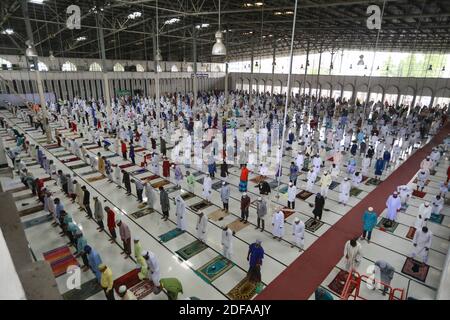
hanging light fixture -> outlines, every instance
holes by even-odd
[[[330,70],[333,70],[334,66],[332,61],[330,64]]]
[[[155,61],[159,62],[162,61],[162,56],[159,48],[158,47],[155,57]]]
[[[367,65],[365,65],[364,69],[367,70]]]
[[[255,62],[255,67],[258,67],[259,65],[258,61]]]
[[[442,69],[442,71],[445,71],[445,66],[443,66]]]
[[[433,69],[431,63],[428,68],[428,71],[432,71]]]
[[[359,60],[357,64],[358,66],[363,65],[365,65],[364,60],[364,55],[360,55],[359,58]]]
[[[159,48],[159,31],[158,6],[158,1],[156,1],[156,49],[157,47],[156,51],[155,58],[154,56],[155,61],[159,62],[163,60],[160,49]]]
[[[26,57],[37,57],[38,55],[35,48],[30,40],[27,40],[26,42],[27,48],[25,52]]]
[[[219,22],[218,20],[219,29],[215,34],[216,41],[212,49],[212,55],[217,56],[223,56],[227,54],[226,48],[223,42],[223,35],[221,31],[220,16],[220,9],[221,5],[220,4],[220,0],[219,1]]]
[[[381,67],[377,66],[377,70],[381,69],[379,68]]]
[[[53,51],[49,51],[50,55],[49,56],[50,61],[53,61],[51,62],[55,61],[55,56],[53,55]]]
[[[350,69],[352,69],[352,64],[350,64]]]
[[[304,66],[305,65],[301,64],[300,69],[304,69]]]

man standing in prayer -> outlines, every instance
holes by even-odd
[[[153,252],[149,251],[145,251],[143,254],[143,258],[146,260],[148,269],[150,273],[151,279],[153,283],[156,287],[160,287],[160,265],[158,260],[156,256]]]
[[[85,186],[82,187],[83,193],[83,205],[85,209],[87,214],[86,217],[88,217],[90,220],[93,216],[90,206],[90,193]]]
[[[345,207],[347,204],[349,199],[351,186],[350,182],[348,177],[345,177],[343,182],[341,183],[339,187],[340,189],[339,200],[339,204],[343,204]]]
[[[328,191],[330,186],[332,182],[332,178],[331,177],[328,173],[328,171],[325,171],[321,178],[320,182],[321,186],[321,193],[323,197],[327,197]]]
[[[429,253],[429,249],[431,248],[432,239],[433,235],[431,231],[430,232],[426,226],[419,230],[416,230],[413,240],[413,246],[414,246],[413,250],[412,255],[411,255],[413,259],[416,259],[416,257],[422,261],[422,263],[427,263]]]
[[[140,178],[137,178],[130,181],[135,184],[137,196],[138,198],[138,202],[141,203],[143,202],[143,197],[142,197],[144,189],[144,186]]]
[[[100,201],[98,200],[98,196],[94,196],[96,197],[93,197],[94,201],[94,217],[96,221],[99,226],[97,229],[100,232],[104,230],[104,225],[103,221],[104,215],[102,205]]]
[[[282,241],[281,240],[284,235],[284,213],[280,210],[273,215],[272,222],[273,230],[272,228],[273,239],[279,238],[278,239],[278,241]]]
[[[177,195],[176,198],[176,210],[177,224],[177,228],[183,231],[187,230],[186,229],[186,217],[185,219],[186,211],[186,207],[185,202],[182,198],[181,195]]]
[[[208,175],[207,174],[204,178],[203,185],[203,194],[202,194],[206,201],[209,203],[211,199],[212,187],[212,180],[210,176]]]
[[[382,294],[385,296],[389,288],[388,285],[390,285],[395,273],[395,268],[385,261],[383,260],[379,260],[377,261],[376,261],[374,265],[375,265],[374,271],[373,271],[375,275],[379,275],[379,280],[385,284],[387,285],[383,285],[383,290]],[[373,289],[376,289],[376,286],[373,286]]]
[[[241,171],[240,177],[239,190],[241,192],[245,192],[247,191],[247,187],[248,181],[249,171],[246,165],[247,164],[243,164]]]
[[[325,202],[325,198],[320,194],[322,193],[317,193],[315,199],[315,203],[313,211],[314,216],[314,220],[321,220]]]
[[[169,216],[170,204],[168,194],[162,185],[160,188],[159,186],[160,194],[160,202],[161,208],[163,215],[161,219],[163,219],[166,221],[168,220]]]
[[[122,170],[123,177],[122,180],[123,184],[124,184],[127,191],[126,194],[127,196],[131,195],[131,184],[130,177],[129,173],[125,170]]]
[[[146,181],[143,184],[145,192],[145,197],[146,195],[147,200],[146,204],[149,209],[153,209],[155,201],[155,193],[154,189],[151,185],[151,184]]]
[[[125,254],[125,259],[127,259],[131,254],[131,234],[128,226],[123,222],[119,219],[116,222],[116,224],[119,228],[119,232],[123,245],[123,250],[122,254]]]
[[[350,240],[345,243],[344,254],[346,265],[346,270],[349,272],[356,271],[362,259],[361,245],[355,240],[357,239],[352,239]]]
[[[261,232],[263,232],[265,228],[265,217],[267,214],[267,207],[266,200],[261,197],[259,197],[257,203],[257,224],[256,229],[259,229],[261,225]]]
[[[303,221],[301,221],[297,216],[294,221],[293,228],[293,234],[294,240],[291,246],[292,249],[296,245],[299,249],[300,252],[304,247],[304,234],[305,226]]]
[[[229,207],[228,207],[230,195],[230,189],[228,185],[224,180],[222,183],[222,187],[220,192],[221,200],[223,204],[223,209],[227,214],[228,212]]]
[[[391,195],[390,195],[386,203],[387,208],[387,212],[386,217],[388,221],[385,224],[386,228],[392,226],[395,221],[396,221],[397,215],[401,208],[401,201],[396,190],[395,192]]]
[[[247,261],[249,261],[249,269],[247,275],[249,280],[256,283],[261,282],[261,267],[263,262],[264,256],[264,250],[261,245],[262,241],[258,239],[250,245],[247,257]]]
[[[205,243],[206,239],[206,233],[208,222],[208,217],[202,212],[200,212],[198,216],[198,219],[196,227],[197,233],[197,237],[201,242]]]
[[[98,268],[101,273],[101,279],[100,283],[105,293],[107,300],[115,300],[113,286],[113,277],[111,269],[104,264],[102,264],[104,263],[100,264]]]
[[[295,209],[295,201],[297,193],[297,189],[293,182],[289,182],[288,193],[287,195],[288,199],[288,208],[291,209]]]
[[[431,207],[429,202],[425,202],[420,204],[416,218],[414,225],[414,227],[416,231],[421,230],[423,226],[426,226],[428,220],[430,219],[432,211],[432,207]]]
[[[229,260],[231,259],[232,251],[232,240],[233,234],[231,230],[231,229],[228,228],[228,226],[224,226],[222,232],[222,239],[221,241],[223,249],[223,256]]]
[[[377,220],[377,214],[373,211],[373,207],[370,207],[364,212],[363,217],[363,231],[362,235],[361,240],[365,240],[367,234],[367,242],[370,243],[371,237],[372,232],[374,227],[376,226]]]
[[[248,223],[249,209],[251,202],[250,198],[245,191],[242,195],[241,200],[240,206],[241,212],[241,217],[240,221],[246,223],[244,224]]]
[[[115,217],[115,213],[110,207],[106,206],[104,208],[107,214],[107,223],[108,229],[110,233],[111,237],[110,242],[112,243],[115,241],[116,237],[116,229],[115,231],[116,226]]]
[[[87,254],[87,258],[89,263],[89,266],[92,271],[96,277],[97,281],[100,283],[102,275],[102,273],[99,269],[99,267],[102,263],[101,257],[100,256],[97,251],[88,245],[87,244],[84,248],[84,252]]]

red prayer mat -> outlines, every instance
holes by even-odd
[[[71,252],[67,246],[63,246],[44,253],[43,255],[45,260],[49,262],[55,277],[58,277],[66,273],[69,266],[79,266],[78,262]]]
[[[426,193],[418,190],[414,190],[412,194],[412,195],[420,198],[425,198],[423,197],[427,194]]]

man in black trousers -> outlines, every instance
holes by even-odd
[[[86,186],[83,186],[82,189],[84,193],[83,200],[83,204],[85,208],[87,215],[85,215],[91,219],[93,216],[90,206],[90,192],[87,190]]]

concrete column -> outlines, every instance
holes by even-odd
[[[197,34],[195,26],[193,26],[193,64],[194,62],[193,69],[194,73],[193,84],[194,98],[194,102],[193,107],[196,107],[197,102],[198,88],[197,68],[197,43],[196,38]]]
[[[103,24],[103,14],[98,12],[97,17],[98,34],[100,45],[100,49],[102,62],[102,70],[104,98],[104,103],[106,107],[107,116],[109,122],[112,116],[111,99],[109,84],[109,81],[107,73],[107,69],[105,49],[104,41]]]
[[[275,64],[276,60],[276,48],[275,43],[274,41],[273,48],[273,54],[272,71],[272,82],[271,91],[271,95],[273,95],[274,79]]]
[[[158,26],[154,23],[153,26],[153,35],[152,39],[153,55],[154,66],[155,78],[155,104],[157,116],[158,130],[162,129],[161,128],[161,124],[160,121],[161,117],[160,100],[160,84],[158,67],[159,63],[162,63],[160,61],[156,61],[158,46],[157,36],[156,35]]]
[[[303,83],[304,87],[304,93],[306,96],[306,77],[308,68],[309,56],[310,46],[309,41],[308,39],[307,46],[306,55],[305,70]],[[308,89],[311,90],[311,87]]]
[[[253,92],[252,87],[253,81],[254,63],[254,43],[252,44],[251,57],[251,64],[250,73],[249,90],[249,106],[251,106],[253,102]]]
[[[229,104],[228,103],[228,99],[229,95],[228,91],[228,62],[226,62],[225,65],[225,77],[224,81],[225,81],[224,85],[225,95],[225,105]]]
[[[317,97],[316,98],[320,97],[321,87],[319,91],[319,81],[321,66],[322,53],[323,53],[322,49],[321,48],[319,55],[319,63],[317,76],[316,83],[316,93]]]

